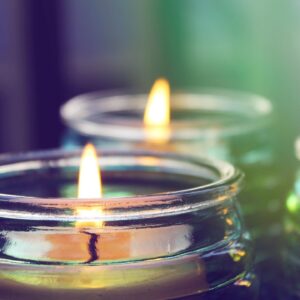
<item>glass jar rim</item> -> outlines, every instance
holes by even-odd
[[[297,159],[300,160],[300,136],[298,136],[295,141],[295,154]]]
[[[190,188],[173,191],[143,195],[128,196],[117,198],[85,199],[71,198],[46,198],[7,194],[0,194],[0,218],[22,219],[56,221],[102,221],[117,221],[145,219],[176,215],[201,210],[220,205],[231,199],[238,194],[241,189],[244,175],[230,163],[208,158],[196,158],[184,155],[151,151],[119,151],[101,150],[101,159],[112,157],[127,158],[137,158],[147,157],[160,159],[164,161],[173,161],[190,164],[192,166],[205,168],[218,174],[218,179],[206,184]],[[74,159],[78,160],[82,151],[48,150],[0,156],[0,179],[10,172],[19,172],[46,167],[56,166],[65,167],[74,164]],[[88,209],[99,209],[104,213],[99,216],[83,216],[76,214],[76,207]],[[201,174],[194,174],[200,178]],[[35,208],[33,212],[31,207]],[[201,179],[203,180],[203,173]]]
[[[219,136],[233,136],[257,130],[269,124],[272,120],[272,113],[273,109],[270,101],[262,96],[245,92],[220,89],[204,89],[186,92],[180,91],[172,93],[171,98],[171,107],[179,111],[184,109],[195,114],[195,112],[205,112],[222,114],[224,115],[229,114],[239,116],[239,120],[228,122],[228,120],[222,120],[217,124],[213,121],[207,120],[203,121],[200,117],[193,121],[189,117],[189,113],[184,120],[184,124],[173,119],[170,126],[171,140],[186,141],[197,139],[210,139]],[[101,137],[118,140],[139,141],[145,141],[147,137],[141,118],[137,119],[122,117],[118,114],[114,114],[123,110],[129,110],[143,112],[146,104],[147,94],[135,94],[116,92],[110,92],[96,92],[79,95],[66,102],[61,108],[60,112],[62,119],[66,125],[85,136]],[[89,120],[90,116],[96,113],[102,117],[100,118]]]

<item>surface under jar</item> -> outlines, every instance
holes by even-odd
[[[246,299],[254,299],[257,291],[256,281],[252,271],[252,258],[248,235],[244,230],[236,204],[242,181],[242,174],[229,164],[210,160],[189,158],[171,154],[136,152],[102,152],[100,160],[104,187],[104,199],[91,199],[61,198],[66,196],[75,197],[74,191],[79,163],[80,152],[48,151],[1,157],[0,163],[0,225],[0,287],[2,300],[69,299],[142,299],[180,299],[193,296],[199,299],[231,299],[233,295]]]

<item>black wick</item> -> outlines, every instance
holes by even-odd
[[[83,231],[82,233],[89,235],[90,237],[88,245],[88,251],[89,249],[90,258],[83,264],[87,264],[95,261],[99,259],[99,255],[97,249],[97,243],[100,236],[94,233],[86,232]]]

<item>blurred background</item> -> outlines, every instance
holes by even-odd
[[[0,152],[18,151],[58,147],[63,130],[59,115],[59,106],[75,94],[97,90],[132,88],[147,92],[156,78],[163,75],[169,79],[173,88],[218,87],[243,90],[261,94],[271,99],[275,107],[277,116],[276,129],[280,135],[281,152],[285,159],[293,155],[293,139],[299,133],[300,97],[300,0],[229,0],[225,1],[211,0],[28,0],[0,0]]]

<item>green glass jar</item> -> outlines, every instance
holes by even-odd
[[[294,185],[288,196],[286,200],[286,212],[284,220],[284,231],[285,235],[283,251],[283,270],[285,278],[284,284],[284,288],[286,292],[284,296],[288,299],[298,299],[300,296],[300,284],[298,279],[300,275],[300,255],[299,251],[300,239],[300,168],[296,171]],[[298,137],[295,143],[295,149],[296,157],[299,164],[300,158],[300,137]]]

